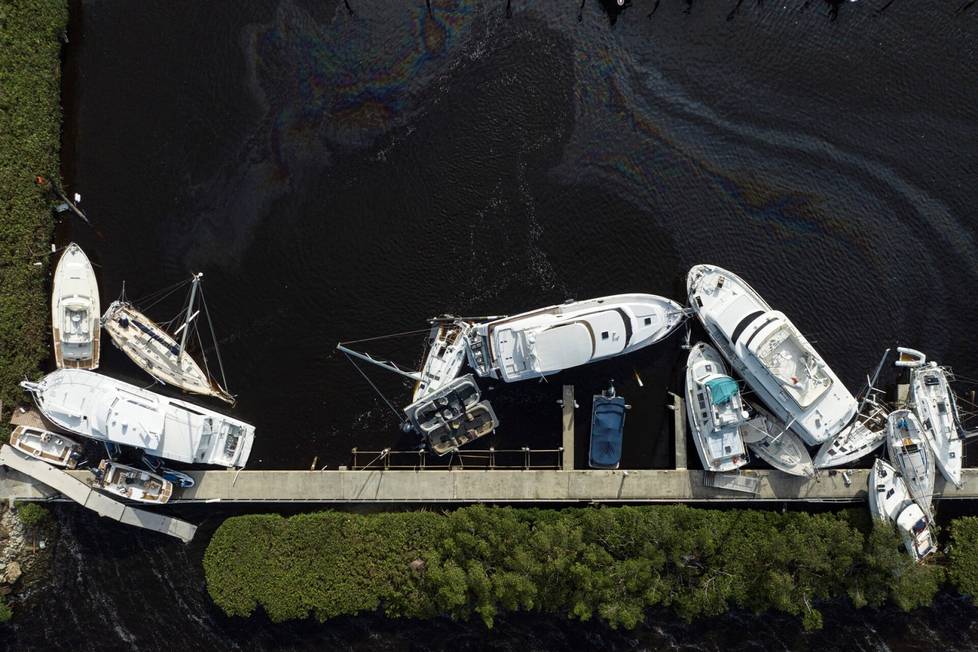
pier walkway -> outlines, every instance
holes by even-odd
[[[4,479],[2,484],[6,487],[7,499],[50,499],[55,496],[62,496],[98,513],[123,523],[149,529],[176,537],[185,542],[192,541],[197,526],[177,519],[126,505],[92,489],[82,478],[91,475],[86,471],[67,472],[41,461],[23,455],[5,444],[0,450],[0,464],[42,483],[53,491],[46,491],[29,482],[16,479]],[[32,495],[24,496],[10,495],[15,488]]]

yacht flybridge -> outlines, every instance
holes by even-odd
[[[773,310],[743,279],[728,271],[712,265],[696,265],[688,273],[687,284],[690,303],[716,345],[759,398],[810,445],[819,444],[835,436],[852,421],[857,409],[857,401],[805,338],[782,312]]]
[[[201,310],[195,310],[201,274],[196,274],[192,277],[189,298],[182,324],[172,336],[162,327],[154,322],[128,302],[123,299],[112,302],[102,318],[102,323],[116,346],[124,352],[142,369],[159,381],[190,393],[213,396],[232,405],[236,400],[225,388],[210,376],[205,357],[203,369],[186,350],[191,331],[196,331],[195,320]],[[173,336],[180,336],[179,345]]]
[[[71,243],[65,249],[55,269],[51,302],[52,326],[55,361],[58,368],[96,369],[99,365],[100,351],[100,303],[99,292],[93,268],[88,258],[77,244]]]
[[[63,369],[49,374],[37,383],[24,381],[20,385],[31,393],[44,416],[59,427],[76,434],[105,442],[139,448],[156,457],[187,463],[216,465],[227,467],[244,467],[250,454],[254,437],[254,427],[236,419],[181,400],[167,397],[106,376],[83,370]]]
[[[648,294],[621,294],[552,306],[471,326],[468,335],[468,362],[478,375],[513,382],[549,375],[573,367],[632,352],[660,341],[668,335],[684,320],[683,307],[670,299]]]

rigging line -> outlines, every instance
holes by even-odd
[[[200,352],[202,360],[203,360],[205,373],[210,381],[212,377],[209,368],[204,347],[202,340],[200,336],[199,330],[195,329],[194,334],[196,336],[198,343],[200,347]]]
[[[427,328],[391,334],[356,340],[339,342],[339,344],[344,345],[355,344],[372,341],[410,335],[427,332],[430,332],[431,328]]]
[[[143,308],[145,311],[171,295],[188,282],[189,281],[181,281],[177,283],[152,293],[143,298]]]
[[[351,356],[345,353],[343,353],[361,375],[381,398],[394,413],[400,422],[404,422],[401,414],[391,403],[355,362]]]
[[[229,391],[222,360],[217,339],[204,295],[202,286],[198,286],[198,291],[200,296],[201,304],[203,305],[205,316],[206,317],[219,366],[219,369],[221,373],[222,387],[227,393]]]

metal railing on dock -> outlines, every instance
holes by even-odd
[[[495,449],[467,451],[457,451],[443,456],[439,456],[427,450],[362,450],[353,447],[350,470],[415,470],[478,469],[501,470],[558,470],[563,468],[564,448],[548,449],[533,449],[526,447],[518,449]]]

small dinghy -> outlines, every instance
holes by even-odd
[[[195,486],[195,479],[187,473],[167,468],[162,460],[149,455],[143,455],[142,460],[144,465],[152,472],[160,476],[169,481],[179,488],[186,489],[191,488]]]
[[[88,258],[77,244],[71,243],[66,248],[58,263],[54,274],[51,311],[55,361],[58,368],[75,368],[93,370],[99,366],[100,348],[100,303],[98,287],[93,268]]]
[[[867,401],[868,408],[866,416],[859,415],[853,423],[834,438],[821,446],[814,460],[815,467],[820,469],[835,467],[850,463],[871,453],[883,445],[887,437],[886,419],[887,415],[886,409],[874,402]]]
[[[902,408],[889,414],[887,421],[887,448],[891,462],[898,468],[908,487],[911,497],[929,512],[933,494],[936,471],[934,456],[925,437],[921,424],[912,412]]]
[[[907,550],[918,562],[934,551],[933,536],[928,518],[920,507],[913,500],[903,478],[892,465],[881,459],[877,459],[869,478],[868,495],[869,508],[874,518],[896,525]]]
[[[69,438],[59,434],[33,427],[21,425],[16,427],[11,434],[9,442],[12,447],[25,454],[53,465],[70,469],[74,469],[81,457],[81,445]]]
[[[946,371],[931,361],[927,366],[920,366],[911,370],[911,400],[935,457],[935,461],[943,476],[957,487],[961,487],[962,443],[958,425],[959,421],[955,399],[949,385]]]
[[[740,427],[743,438],[750,450],[773,467],[788,474],[805,477],[815,477],[815,468],[810,455],[801,438],[767,410],[755,404],[753,407],[758,416]]]
[[[699,342],[691,350],[687,361],[686,384],[687,414],[693,433],[693,438],[704,470],[716,472],[733,471],[748,463],[749,459],[741,434],[741,426],[749,416],[744,408],[738,383],[728,375],[723,361],[717,350],[705,343]]]
[[[626,403],[624,398],[617,396],[613,384],[609,389],[593,397],[593,401],[589,450],[589,464],[590,468],[607,469],[618,469],[621,460],[623,432],[626,411],[629,407]]]
[[[442,455],[456,451],[461,447],[492,432],[500,424],[488,401],[480,401],[480,393],[472,375],[470,374],[459,378],[437,391],[429,394],[405,408],[405,412],[414,429],[424,437],[435,454]]]
[[[173,489],[173,484],[159,475],[108,460],[102,460],[97,469],[92,471],[95,477],[94,485],[104,491],[136,502],[156,504],[164,504],[170,499]]]

